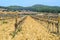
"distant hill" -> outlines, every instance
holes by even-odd
[[[32,11],[43,12],[49,12],[56,13],[60,13],[60,7],[56,6],[52,6],[40,5],[33,5],[31,8],[34,10]]]
[[[7,8],[10,10],[21,10],[25,7],[19,6],[8,6]]]
[[[60,7],[56,6],[50,6],[38,4],[35,5],[27,7],[17,6],[10,6],[6,7],[0,6],[0,8],[7,9],[7,11],[14,11],[19,10],[17,11],[23,10],[27,10],[39,12],[47,12],[56,13],[60,13]]]

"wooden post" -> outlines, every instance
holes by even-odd
[[[60,12],[58,15],[58,31],[59,29],[58,33],[60,34]]]
[[[48,21],[47,19],[48,25],[48,29],[50,32],[49,24],[50,26],[49,18],[50,20],[50,16],[48,16]]]
[[[18,27],[17,20],[17,16],[16,14],[15,23],[15,32],[17,28]]]
[[[54,29],[53,24],[54,23],[50,23],[52,24],[52,29],[51,31],[52,33]]]
[[[58,34],[59,32],[59,28],[58,23],[56,23],[57,31]]]

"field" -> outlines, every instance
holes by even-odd
[[[57,17],[53,17],[48,19],[47,16],[43,16],[43,17],[40,15],[29,15],[31,14],[27,15],[15,15],[15,12],[13,15],[9,16],[5,16],[1,17],[0,15],[0,40],[59,40],[60,39],[59,34],[58,22]],[[5,13],[4,15],[6,15]]]

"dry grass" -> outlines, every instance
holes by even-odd
[[[6,22],[8,23],[0,24],[0,40],[54,40],[58,40],[58,37],[57,36],[52,34],[49,32],[48,31],[43,25],[39,23],[29,16],[28,15],[26,19],[25,19],[23,24],[21,25],[22,29],[21,31],[17,33],[13,39],[11,38],[13,37],[9,34],[11,33],[15,30],[14,27],[15,20],[14,22],[15,19],[6,20],[4,21],[8,21]],[[18,23],[20,20],[20,18],[18,18]],[[45,22],[44,25],[46,25]],[[0,23],[2,22],[1,20]]]

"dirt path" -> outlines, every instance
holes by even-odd
[[[24,22],[21,27],[22,27],[22,30],[19,32],[18,33],[12,40],[58,40],[58,37],[55,35],[50,34],[46,28],[42,25],[40,24],[36,21],[30,16],[26,16],[28,17],[24,20]]]

